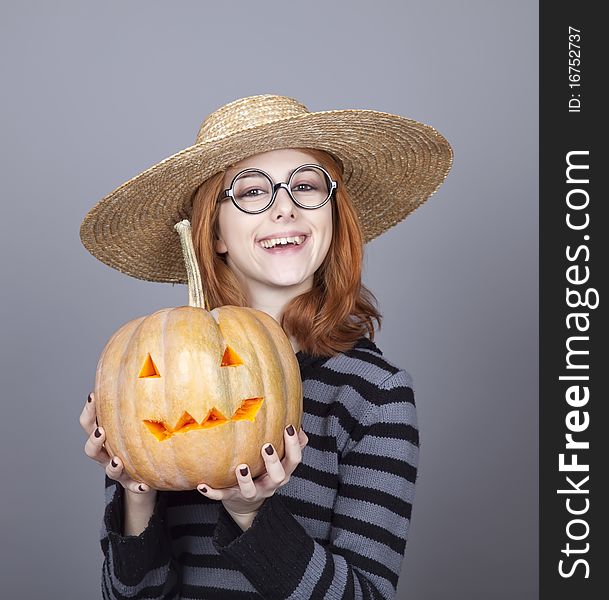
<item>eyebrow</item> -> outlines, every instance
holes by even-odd
[[[247,173],[240,176],[244,179],[252,177],[258,177],[263,175],[260,173]],[[237,174],[236,172],[235,176],[232,177],[233,180]]]
[[[245,178],[261,176],[261,173],[252,172],[254,173],[247,173],[241,176]],[[287,177],[286,182],[293,174],[301,166],[297,167],[290,172]],[[239,172],[238,170],[231,178],[231,181]],[[246,168],[241,170],[241,171],[252,168],[257,168],[255,167],[246,167]],[[302,170],[306,172],[312,169],[307,168]],[[321,165],[311,163],[312,165],[321,167]],[[271,175],[268,172],[267,175]]]

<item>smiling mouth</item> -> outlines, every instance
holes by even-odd
[[[233,421],[247,420],[254,421],[257,413],[263,401],[263,397],[255,397],[244,400],[240,407],[230,419],[226,417],[219,411],[215,407],[211,409],[203,421],[199,424],[186,410],[182,415],[174,427],[169,426],[166,422],[157,420],[144,420],[144,423],[152,434],[160,441],[164,441],[177,433],[184,433],[196,430],[200,430],[209,429]]]
[[[304,235],[290,236],[280,236],[273,238],[264,239],[258,242],[261,246],[268,249],[280,246],[298,246],[305,242],[308,236],[303,234]]]

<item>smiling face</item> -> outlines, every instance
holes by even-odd
[[[293,203],[286,189],[280,189],[272,206],[261,214],[247,214],[237,209],[228,197],[221,202],[218,220],[218,236],[215,242],[216,253],[226,254],[227,264],[236,275],[253,306],[272,304],[274,299],[283,302],[312,288],[314,274],[324,261],[332,239],[332,199],[320,208],[309,210],[301,208]],[[223,188],[227,189],[238,172],[246,168],[258,168],[269,174],[274,182],[287,182],[292,172],[301,165],[307,163],[319,164],[314,157],[301,150],[291,149],[281,149],[250,156],[226,170]],[[282,249],[266,249],[260,241],[276,238],[300,236],[305,236],[302,243]]]

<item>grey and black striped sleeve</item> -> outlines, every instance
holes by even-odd
[[[104,557],[102,569],[102,597],[106,600],[124,600],[138,598],[166,600],[179,598],[179,568],[173,561],[170,550],[170,544],[165,522],[167,495],[162,492],[158,492],[155,509],[145,530],[139,536],[123,536],[124,488],[120,484],[105,476],[105,510],[100,536],[100,542]]]
[[[266,500],[250,528],[242,533],[230,524],[230,516],[222,512],[215,533],[214,544],[218,551],[238,567],[263,597],[278,600],[308,600],[312,598],[355,599],[394,599],[404,555],[417,474],[419,441],[414,395],[409,373],[399,370],[384,380],[366,399],[373,405],[352,430],[348,446],[340,461],[338,494],[331,518],[330,544],[324,546],[314,540],[288,510],[281,498],[275,495]]]

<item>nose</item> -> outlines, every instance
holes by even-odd
[[[286,184],[279,184],[274,202],[271,208],[272,212],[272,217],[275,219],[278,215],[282,215],[286,216],[291,215],[293,218],[296,207],[290,195]]]

